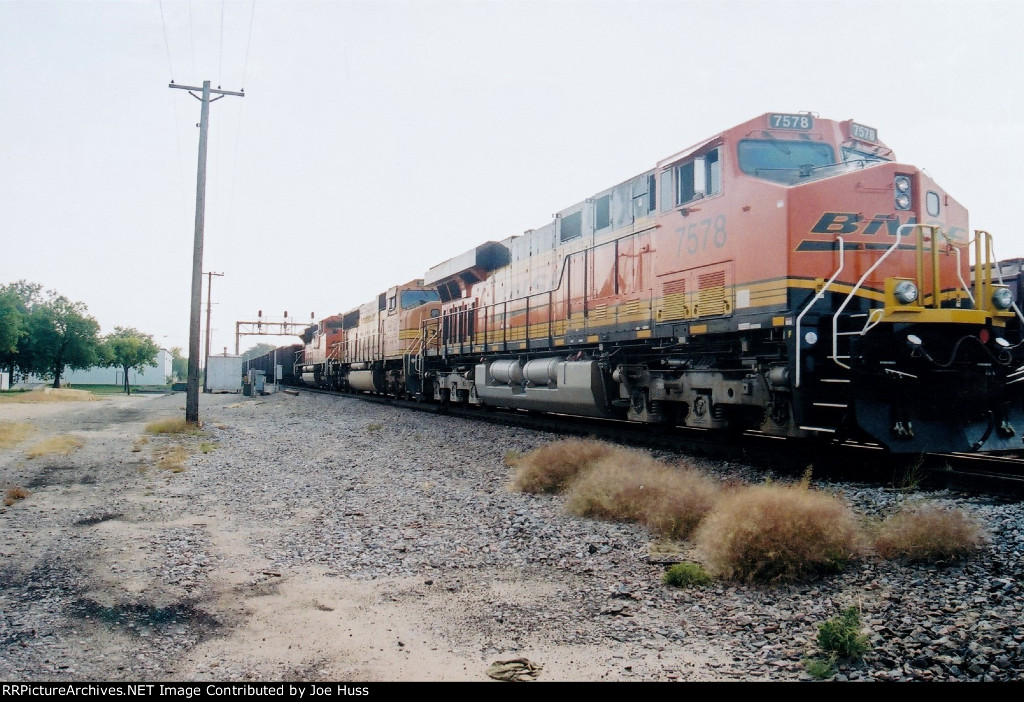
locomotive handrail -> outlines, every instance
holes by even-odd
[[[845,265],[845,257],[844,240],[841,236],[837,236],[836,239],[839,245],[839,266],[835,272],[823,286],[821,290],[817,292],[801,313],[797,316],[795,324],[796,347],[795,358],[795,387],[800,388],[801,370],[801,335],[800,331],[802,319],[825,293],[837,278],[842,271]]]
[[[833,316],[832,333],[832,354],[831,359],[838,365],[848,370],[852,367],[840,361],[838,351],[838,325],[839,317],[867,279],[892,252],[897,250],[903,237],[902,231],[908,228],[912,230],[931,225],[910,224],[900,225],[897,230],[894,243],[869,267],[850,291],[847,296]],[[933,249],[934,247],[934,236],[933,238]]]
[[[985,236],[986,244],[986,273],[989,279],[989,287],[991,287],[991,273],[990,266],[994,263],[994,269],[1000,285],[1006,286],[1002,276],[1001,267],[995,254],[992,235],[988,232],[983,230],[975,230],[976,238],[980,238],[981,234]],[[1020,321],[1024,324],[1024,317],[1016,302],[1012,302],[1012,307]],[[976,268],[980,268],[980,259],[976,261]]]
[[[472,312],[484,312],[484,323],[482,333],[478,328],[471,334],[464,334],[461,328],[457,332],[460,347],[467,343],[473,347],[479,334],[483,334],[485,348],[491,344],[490,335],[497,332],[487,322],[490,310],[502,307],[504,321],[501,326],[501,338],[492,342],[502,346],[502,350],[508,350],[508,343],[513,340],[508,337],[508,309],[510,305],[525,301],[525,313],[529,314],[530,300],[547,294],[549,307],[547,323],[549,340],[553,340],[554,329],[553,306],[555,293],[564,289],[563,284],[567,282],[565,277],[571,257],[581,255],[586,256],[601,246],[616,244],[632,237],[659,229],[663,226],[656,223],[636,228],[632,231],[598,243],[594,243],[581,249],[563,254],[558,273],[549,289],[474,308]],[[467,311],[450,309],[441,313],[440,320],[448,320],[458,325],[459,316]],[[524,328],[524,341],[528,344],[531,339],[529,317],[527,315],[527,322]],[[647,248],[632,255],[635,257],[656,252],[650,243]],[[445,338],[440,340],[438,346],[446,349],[456,343]],[[585,305],[590,299],[584,289],[583,299]],[[620,257],[616,254],[616,267]],[[653,288],[649,291],[653,299]],[[636,227],[636,222],[631,226]]]
[[[422,378],[426,365],[426,357],[428,346],[433,340],[437,338],[440,327],[439,318],[421,319],[421,324],[420,335],[414,339],[407,353],[412,360],[413,368],[416,372]],[[429,332],[430,338],[427,337]]]
[[[864,326],[859,332],[853,332],[849,334],[864,335],[876,326],[881,323],[885,316],[885,312],[884,308],[877,308],[870,311]]]
[[[956,255],[957,265],[957,277],[963,289],[966,293],[970,301],[973,308],[977,307],[974,296],[971,292],[970,287],[964,280],[961,272],[962,268],[962,263],[960,249],[957,245],[953,244],[951,239],[947,236],[946,237],[952,246],[952,249]],[[959,296],[956,304],[959,306]]]
[[[990,234],[981,230],[975,230],[975,265],[976,269],[975,282],[975,294],[980,304],[984,304],[986,290],[991,284],[991,263],[990,259],[991,247]],[[986,246],[984,247],[985,261],[984,268],[982,265],[982,247],[983,235]]]

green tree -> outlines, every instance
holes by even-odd
[[[19,300],[15,294],[5,289],[0,289],[0,353],[5,359],[16,353],[22,330],[23,318],[18,305]]]
[[[183,351],[181,347],[174,347],[171,349],[172,363],[172,374],[175,380],[179,382],[186,380],[188,371],[188,357],[183,355]]]
[[[48,299],[35,305],[27,319],[27,352],[22,359],[23,366],[19,370],[37,373],[45,377],[53,377],[53,387],[58,388],[65,367],[76,369],[93,367],[99,359],[99,323],[88,314],[85,303],[71,301],[67,298],[52,291],[48,291]]]
[[[129,370],[133,369],[141,373],[148,367],[154,366],[160,349],[150,334],[145,334],[131,327],[115,327],[115,330],[104,339],[101,349],[101,365],[108,367],[120,367],[124,373],[124,381],[123,386],[126,393],[130,395]],[[163,384],[164,378],[160,377],[158,382]]]
[[[8,368],[12,385],[16,380],[16,372],[29,372],[29,368],[33,365],[31,359],[31,346],[28,334],[28,319],[31,313],[43,301],[42,285],[22,280],[0,287],[0,368]]]
[[[274,350],[275,346],[265,343],[259,343],[242,353],[242,361],[251,360],[263,356]]]

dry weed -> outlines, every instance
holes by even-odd
[[[716,481],[698,470],[682,466],[675,468],[665,465],[644,452],[621,450],[599,460],[594,467],[571,484],[567,493],[567,509],[574,514],[610,520],[639,522],[657,534],[672,538],[686,538],[714,505],[720,489]]]
[[[748,582],[791,581],[825,572],[836,572],[862,551],[864,536],[856,517],[847,504],[836,497],[809,489],[805,481],[793,486],[765,485],[741,488],[723,496],[695,533],[695,539],[713,574]]]
[[[44,388],[25,392],[0,393],[0,403],[35,403],[81,401],[94,401],[99,399],[89,391],[63,388],[59,389],[49,388]]]
[[[45,439],[32,447],[27,452],[27,457],[31,459],[47,455],[69,455],[81,448],[84,444],[84,440],[72,435],[59,435],[61,436],[52,437]]]
[[[149,423],[145,428],[146,433],[153,434],[184,434],[196,436],[206,436],[199,426],[188,422],[183,418],[166,418]]]
[[[173,445],[159,448],[154,451],[154,457],[158,468],[175,473],[181,473],[185,468],[185,461],[189,458],[189,453],[185,447],[180,445]]]
[[[30,493],[22,487],[13,487],[5,490],[4,505],[9,507],[19,501],[28,497]]]
[[[506,460],[515,467],[512,485],[513,489],[523,492],[538,493],[551,493],[563,490],[580,473],[589,469],[600,459],[611,454],[622,455],[629,450],[607,443],[590,439],[569,439],[546,444],[520,457],[506,456]]]
[[[32,434],[35,430],[30,424],[22,422],[0,422],[0,448],[9,448],[22,441]]]
[[[874,540],[877,553],[883,558],[898,558],[913,562],[933,562],[954,560],[974,554],[984,543],[983,530],[977,521],[960,509],[945,508],[934,504],[903,506],[897,513],[882,521]]]

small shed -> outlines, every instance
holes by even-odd
[[[224,355],[212,356],[208,357],[206,387],[208,392],[215,393],[236,393],[241,392],[243,375],[242,368],[243,363],[241,355]]]

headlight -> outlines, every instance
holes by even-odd
[[[1013,304],[1013,296],[1011,292],[1008,288],[1003,287],[994,289],[992,296],[992,302],[999,310],[1009,310]]]
[[[894,289],[894,294],[897,300],[903,304],[909,304],[915,302],[918,298],[918,288],[914,282],[908,280],[904,280],[897,283]]]
[[[895,198],[894,203],[897,210],[909,210],[911,206],[911,182],[909,177],[902,175],[897,175],[894,179]]]

